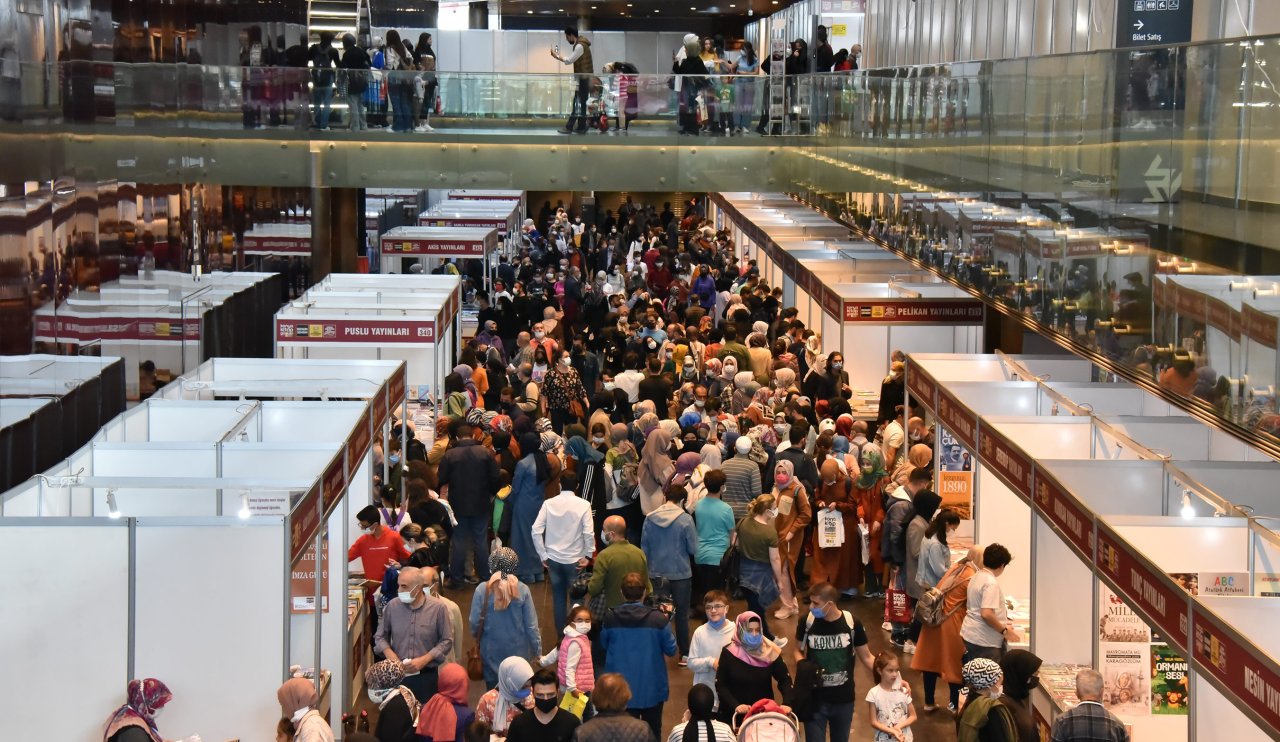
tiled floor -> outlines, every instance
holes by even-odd
[[[946,683],[939,683],[938,699],[945,708],[926,715],[917,703],[918,722],[913,728],[914,738],[922,742],[955,740],[955,729],[952,715],[946,711]],[[858,599],[841,603],[840,607],[853,612],[866,628],[872,653],[892,648],[888,634],[881,629],[883,602]],[[664,730],[669,731],[680,719],[685,709],[685,699],[691,684],[692,672],[678,666],[673,657],[668,662],[670,685],[670,698],[664,709]],[[873,679],[865,669],[859,668],[856,676],[857,698],[852,739],[858,742],[870,742],[874,737],[862,700]],[[548,584],[544,582],[531,587],[539,617],[545,651],[549,651],[560,636],[553,628]],[[769,621],[775,635],[788,637],[792,643],[784,652],[790,666],[794,669],[794,632],[796,619],[778,621],[772,618],[771,611]],[[920,700],[923,696],[920,674],[909,669],[910,656],[903,654],[904,676],[912,684],[914,697]],[[465,617],[470,607],[472,588],[462,591],[447,591],[446,595],[458,603]],[[482,682],[472,683],[471,700],[472,706],[485,690]],[[744,609],[746,604],[740,601],[734,605],[731,616]],[[362,706],[372,713],[377,711],[366,701]],[[692,622],[691,632],[699,622]]]

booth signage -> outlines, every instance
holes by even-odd
[[[407,343],[418,344],[436,342],[436,322],[432,320],[413,320],[309,319],[305,321],[276,318],[276,339],[278,343],[369,343],[386,344]]]
[[[841,310],[841,299],[836,293],[824,284],[821,287],[822,301],[822,305],[825,312],[834,319],[839,319]]]
[[[1005,438],[994,431],[990,425],[981,425],[978,434],[978,454],[984,461],[996,473],[1029,505],[1032,499],[1032,462]]]
[[[845,300],[843,317],[846,324],[860,322],[882,324],[940,324],[979,325],[983,323],[984,307],[980,301],[971,299],[956,299],[952,300]]]
[[[506,230],[508,224],[505,218],[471,216],[457,216],[429,215],[420,217],[418,226],[445,227],[476,227],[500,229]]]
[[[1153,302],[1156,307],[1167,307],[1170,301],[1166,296],[1169,290],[1168,286],[1168,282],[1160,277],[1153,278],[1151,289],[1152,289]]]
[[[480,241],[439,240],[431,239],[407,239],[392,237],[383,237],[382,242],[382,250],[384,254],[439,256],[484,256],[486,251],[486,244]]]
[[[1118,49],[1156,45],[1164,46],[1185,43],[1191,40],[1193,8],[1193,0],[1118,0],[1116,7],[1115,45]]]
[[[283,254],[296,256],[311,257],[311,237],[263,236],[254,236],[246,234],[243,239],[243,249],[245,254]]]
[[[1242,704],[1254,713],[1264,725],[1273,729],[1280,728],[1280,667],[1200,604],[1194,603],[1193,608],[1194,636],[1192,658],[1202,671],[1215,677],[1237,701],[1238,706]]]
[[[932,410],[937,410],[936,384],[931,377],[908,357],[907,363],[905,384],[911,397],[917,399],[928,408]]]
[[[197,318],[182,319],[178,318],[98,317],[77,317],[36,315],[34,319],[35,325],[35,339],[44,342],[79,342],[99,340],[111,341],[160,342],[176,342],[199,339],[201,335],[201,320]]]
[[[944,389],[939,389],[938,394],[937,410],[939,418],[946,427],[959,439],[970,448],[976,447],[977,439],[977,417],[969,411],[950,394]]]
[[[1171,282],[1174,292],[1174,306],[1177,313],[1188,316],[1192,319],[1202,322],[1206,321],[1208,312],[1206,295],[1184,286]]]
[[[290,546],[291,564],[297,564],[303,553],[313,541],[321,520],[320,509],[320,490],[319,486],[313,486],[295,507],[290,517]]]
[[[405,401],[407,393],[406,370],[402,367],[389,379],[388,396],[391,405],[393,409],[399,409]]]
[[[379,433],[387,422],[388,410],[388,405],[386,397],[387,390],[387,386],[385,383],[375,395],[373,399],[373,422]]]
[[[1207,297],[1207,317],[1209,325],[1238,341],[1240,337],[1240,326],[1239,313],[1226,303],[1215,297]]]
[[[369,405],[359,419],[349,439],[347,451],[348,460],[352,462],[354,467],[369,451],[372,438],[372,404]]]
[[[1131,547],[1104,525],[1099,524],[1097,530],[1096,566],[1113,584],[1118,594],[1123,595],[1135,609],[1142,613],[1149,623],[1159,629],[1168,641],[1185,651],[1189,644],[1190,631],[1187,614],[1188,594],[1173,584],[1169,577],[1132,551]]]
[[[303,554],[299,563],[291,568],[291,613],[310,613],[315,611],[316,575],[315,547],[313,542]],[[321,572],[322,589],[327,589],[329,582],[329,543],[327,538],[322,541]],[[327,595],[323,595],[321,603],[323,613],[329,613],[329,600]]]
[[[1249,338],[1270,348],[1277,348],[1277,340],[1280,333],[1280,317],[1262,312],[1245,303],[1242,314],[1243,331]]]
[[[1035,486],[1034,506],[1046,519],[1086,561],[1092,561],[1095,542],[1095,523],[1091,512],[1079,504],[1077,500],[1056,482],[1042,471],[1038,470],[1034,474]]]
[[[841,14],[864,13],[866,8],[866,0],[822,0],[821,7],[821,12],[825,14]],[[842,30],[837,32],[833,30],[833,36],[842,36],[846,34]],[[833,24],[833,29],[843,29],[845,24]]]
[[[326,470],[322,479],[322,487],[324,507],[324,514],[329,514],[343,494],[347,484],[344,465],[344,456],[340,454],[334,459]]]

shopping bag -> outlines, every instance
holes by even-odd
[[[858,526],[861,544],[861,556],[862,564],[866,565],[870,563],[870,535],[869,528],[865,523],[860,521]]]
[[[824,509],[819,512],[818,525],[818,548],[838,548],[843,545],[845,538],[843,519],[842,513],[834,509]]]
[[[885,602],[886,606],[886,619],[892,623],[905,624],[912,621],[911,598],[899,585],[895,583],[886,590]]]

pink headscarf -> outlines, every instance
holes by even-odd
[[[134,679],[127,684],[127,703],[117,709],[107,721],[104,732],[104,740],[109,739],[122,729],[133,726],[144,729],[154,742],[163,742],[154,722],[154,717],[157,711],[165,706],[172,698],[172,694],[164,683],[154,678],[147,678],[142,680]]]
[[[728,649],[732,654],[743,662],[755,667],[762,667],[770,665],[781,656],[781,649],[772,641],[762,635],[762,642],[756,653],[752,653],[744,643],[743,638],[750,622],[758,622],[764,627],[764,621],[757,613],[750,611],[744,611],[735,618],[735,632]]]

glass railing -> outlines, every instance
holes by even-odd
[[[548,123],[557,121],[595,131],[626,129],[637,122],[645,132],[675,133],[676,128],[717,134],[733,129],[756,130],[763,112],[767,81],[762,76],[702,76],[599,74],[499,74],[266,67],[221,67],[181,64],[72,63],[53,65],[21,65],[17,84],[0,85],[0,123],[108,127],[144,134],[196,129],[279,129],[285,137],[300,132],[385,129],[406,132],[426,126],[447,128],[547,130]],[[795,86],[787,86],[788,95],[796,96]]]

